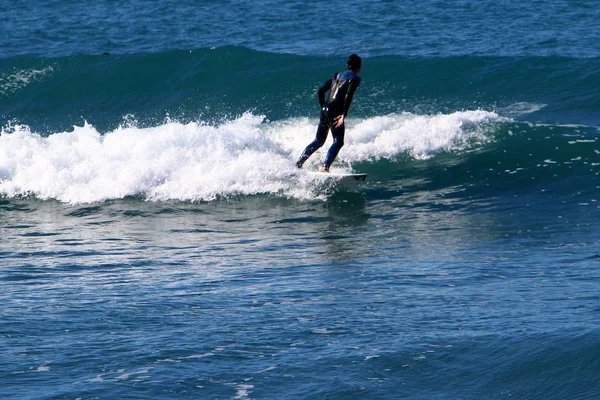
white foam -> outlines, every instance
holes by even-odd
[[[54,71],[53,65],[40,69],[19,69],[15,68],[11,71],[6,73],[0,74],[0,95],[7,95],[13,93],[35,81],[38,80]]]
[[[168,122],[153,128],[124,127],[102,134],[87,123],[68,132],[60,132],[44,137],[34,132],[27,126],[15,126],[0,133],[0,193],[10,197],[31,194],[43,199],[54,199],[71,203],[88,203],[120,198],[130,195],[141,195],[150,200],[176,200],[208,201],[225,196],[267,193],[304,198],[316,196],[311,190],[312,179],[306,172],[295,169],[294,162],[308,143],[314,138],[317,120],[304,118],[265,123],[264,117],[247,113],[232,121],[216,126],[199,123]],[[417,158],[427,158],[439,152],[467,148],[471,142],[485,140],[486,124],[500,119],[496,114],[483,111],[466,111],[445,115],[424,116],[409,114],[398,114],[348,121],[345,145],[334,167],[348,171],[351,163],[408,155]],[[331,142],[330,137],[324,147],[310,158],[305,170],[314,169],[321,162]]]
[[[407,154],[418,159],[428,158],[438,152],[464,149],[470,145],[483,142],[489,140],[485,128],[490,122],[499,120],[498,114],[479,110],[477,111],[456,112],[448,115],[440,114],[433,116],[427,116],[415,115],[407,113],[371,118],[360,122],[356,125],[346,141],[348,145],[340,159],[349,162],[383,158],[392,159],[401,154]]]
[[[509,105],[501,109],[502,114],[508,117],[513,118],[532,113],[536,112],[542,109],[547,106],[547,104],[522,102],[518,102]]]

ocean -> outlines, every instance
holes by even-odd
[[[183,0],[0,1],[0,345],[0,399],[600,399],[600,47],[598,43],[599,4],[591,0],[316,1]],[[311,175],[323,160],[332,138],[299,171],[293,163],[315,134],[320,112],[315,90],[334,73],[342,71],[351,52],[363,57],[362,80],[347,118],[345,143],[331,171],[368,173],[366,182],[348,186]]]

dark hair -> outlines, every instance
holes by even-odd
[[[361,59],[357,54],[353,54],[348,57],[347,64],[347,68],[353,71],[355,71],[361,68]]]

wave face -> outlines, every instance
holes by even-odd
[[[126,120],[134,120],[143,126],[157,126],[168,116],[181,122],[206,121],[214,123],[233,119],[247,111],[275,120],[297,117],[313,117],[318,111],[315,91],[331,74],[344,68],[344,58],[285,55],[253,51],[242,46],[157,53],[107,56],[73,56],[54,58],[15,57],[6,59],[0,64],[0,122],[4,127],[9,123],[27,124],[40,133],[49,134],[67,129],[86,120],[104,132],[114,130]],[[483,57],[467,56],[432,58],[392,56],[365,58],[362,75],[363,82],[352,107],[351,116],[362,117],[407,112],[422,114],[450,113],[462,110],[482,109],[496,112],[505,117],[550,123],[600,125],[600,101],[594,89],[600,85],[600,74],[597,70],[598,58],[530,57]]]
[[[240,46],[149,54],[47,58],[16,57],[5,60],[0,67],[0,107],[2,111],[0,192],[10,197],[27,195],[76,203],[136,196],[154,200],[170,199],[202,201],[231,196],[266,194],[304,198],[316,197],[310,179],[300,179],[292,163],[314,136],[319,112],[315,90],[340,64],[340,57],[318,57],[264,53]],[[428,58],[387,56],[366,58],[362,82],[349,115],[346,143],[335,168],[369,171],[374,180],[388,185],[399,176],[433,174],[448,163],[465,166],[467,173],[458,168],[454,185],[473,188],[497,178],[480,167],[490,164],[488,170],[510,175],[487,189],[514,185],[513,179],[530,173],[529,180],[534,182],[551,170],[565,176],[581,166],[582,179],[595,179],[595,146],[600,118],[600,104],[594,89],[600,84],[595,60],[557,57],[473,57]],[[315,154],[306,168],[315,168],[323,155]]]

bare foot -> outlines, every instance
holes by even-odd
[[[329,173],[330,171],[329,172],[329,167],[323,166],[321,166],[319,170],[319,172],[324,172]]]

